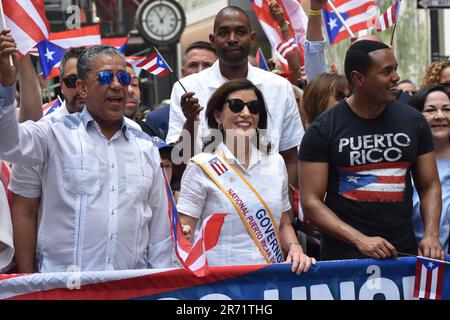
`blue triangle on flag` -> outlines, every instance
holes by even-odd
[[[339,32],[343,26],[343,24],[342,23],[334,12],[335,11],[329,11],[324,8],[325,9],[322,9],[326,28],[330,44],[334,44],[335,38],[338,36]],[[347,19],[349,15],[345,13],[340,13],[343,19],[345,20]]]
[[[43,73],[44,78],[46,78],[50,75],[52,68],[60,62],[65,53],[66,49],[63,48],[47,40],[42,40],[37,46],[39,54],[41,66]]]

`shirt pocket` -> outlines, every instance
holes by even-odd
[[[99,167],[99,163],[98,159],[90,155],[79,156],[81,155],[76,155],[65,159],[64,162],[64,170],[63,174],[64,180],[64,188],[68,191],[80,195],[88,195],[97,193],[100,189]]]
[[[134,163],[126,163],[125,166],[125,174],[124,178],[125,182],[125,187],[124,192],[129,196],[136,199],[141,201],[145,200],[148,196],[149,191],[152,184],[153,176],[153,169],[149,165],[145,164],[141,166]]]

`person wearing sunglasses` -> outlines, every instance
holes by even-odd
[[[204,151],[191,159],[182,177],[180,195],[177,205],[184,234],[187,239],[192,241],[197,224],[215,213],[226,213],[225,221],[220,232],[217,245],[206,253],[209,266],[261,264],[262,263],[292,262],[292,271],[298,273],[308,270],[315,261],[304,254],[293,229],[289,217],[291,208],[288,195],[288,180],[286,167],[282,158],[277,152],[271,152],[265,133],[269,117],[261,91],[247,79],[235,79],[224,83],[214,92],[207,105],[205,115],[211,134],[210,141],[206,143]],[[264,229],[266,237],[261,236]]]
[[[158,150],[149,137],[128,124],[123,118],[131,76],[126,70],[126,61],[119,51],[112,46],[100,45],[92,46],[81,55],[77,62],[77,88],[85,103],[85,108],[80,112],[50,121],[28,122],[18,124],[14,116],[14,89],[10,80],[16,77],[16,69],[9,64],[9,55],[17,62],[17,46],[7,29],[0,33],[0,137],[0,157],[14,163],[39,166],[42,182],[41,202],[38,216],[26,221],[21,217],[13,217],[13,224],[15,241],[26,246],[31,260],[36,257],[33,271],[44,272],[64,272],[74,266],[83,271],[155,268],[173,266],[174,260],[167,211],[167,199]]]

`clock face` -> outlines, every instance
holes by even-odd
[[[168,0],[158,0],[154,1],[143,3],[142,8],[140,8],[138,15],[138,25],[141,32],[149,41],[153,42],[162,43],[173,42],[177,40],[183,30],[185,22],[184,14],[179,4]]]

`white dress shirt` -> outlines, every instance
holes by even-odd
[[[10,212],[6,191],[3,185],[0,180],[0,241],[8,246],[5,249],[0,251],[0,272],[10,264],[12,260],[14,253],[14,249],[12,231],[12,226]],[[1,167],[2,160],[0,160],[0,169]]]
[[[14,163],[42,167],[42,192],[41,205],[38,221],[37,256],[38,272],[57,272],[77,269],[85,271],[172,267],[174,262],[167,210],[167,197],[164,186],[159,154],[157,149],[147,135],[131,127],[126,121],[109,141],[102,134],[100,128],[86,108],[82,112],[49,121],[27,122],[19,125],[14,117],[15,100],[11,99],[13,87],[0,88],[0,157]]]
[[[249,64],[247,78],[250,81],[262,92],[268,112],[268,135],[274,151],[284,151],[300,145],[301,140],[304,132],[291,84],[284,78],[273,73],[254,67]],[[200,113],[199,137],[207,137],[209,131],[205,117],[206,108],[208,101],[214,92],[224,83],[228,80],[221,74],[218,60],[211,67],[200,72],[186,77],[180,80],[187,91],[195,92],[195,97],[199,99],[199,103],[204,109]],[[172,143],[178,140],[186,119],[183,114],[180,103],[180,98],[185,93],[179,83],[175,83],[171,95],[169,129],[166,141]]]
[[[215,213],[230,213],[225,219],[216,247],[207,252],[208,263],[212,266],[235,265],[266,264],[265,260],[254,241],[248,232],[235,208],[230,201],[198,164],[190,162],[187,167],[182,177],[180,194],[177,206],[179,212],[198,219],[197,227],[201,225],[204,219]],[[237,162],[231,152],[221,143],[217,148],[217,152],[223,152],[224,156],[232,163],[237,163],[236,168],[242,172],[244,176],[262,197],[271,210],[275,223],[279,229],[281,214],[291,208],[289,201],[287,172],[283,158],[277,153],[272,153],[265,155],[253,147],[249,167],[246,169]],[[245,192],[239,191],[239,198],[245,198]]]

